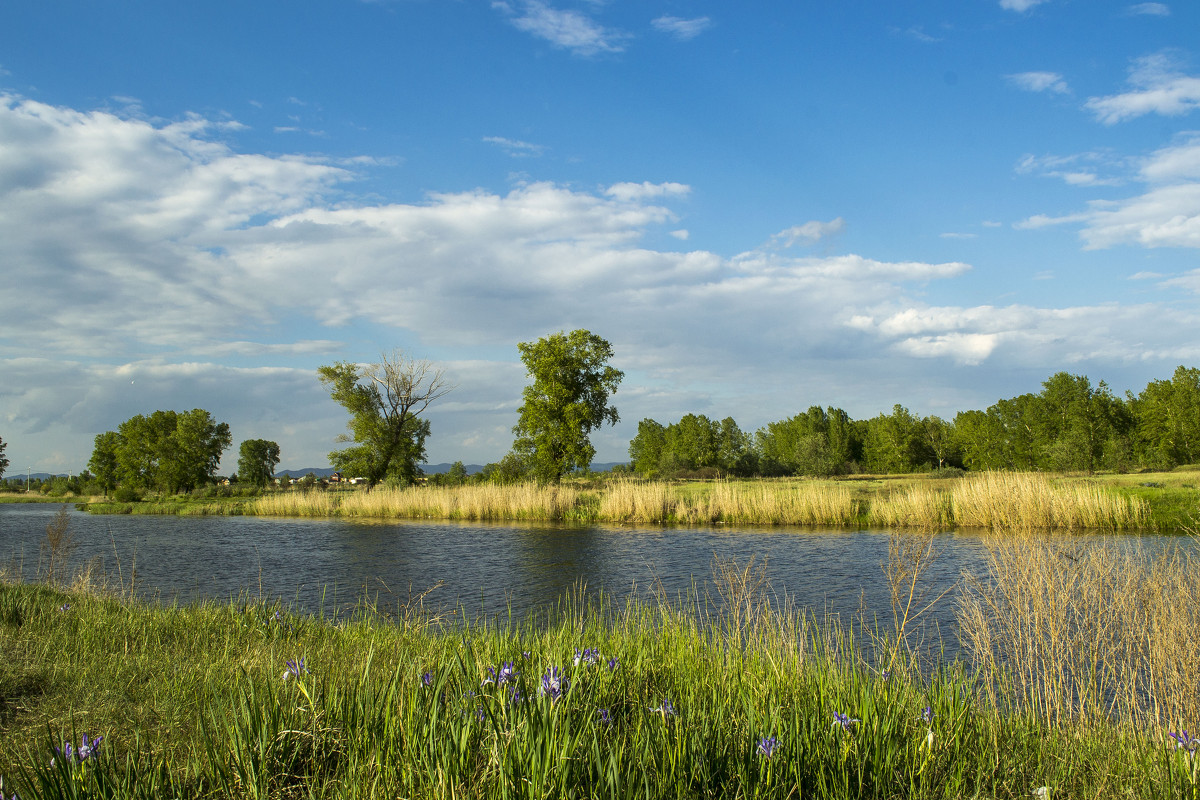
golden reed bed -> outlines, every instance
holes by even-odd
[[[1113,530],[1138,528],[1148,518],[1145,503],[1086,484],[1059,484],[1043,475],[1028,473],[985,473],[938,485],[917,484],[901,490],[867,497],[856,496],[845,484],[822,482],[722,482],[686,487],[660,482],[618,480],[594,491],[568,486],[540,486],[534,483],[500,486],[378,488],[369,492],[291,492],[268,495],[256,501],[252,513],[275,516],[394,518],[423,518],[476,521],[571,521],[657,524],[764,524],[849,526],[858,524],[907,528],[939,528],[972,527],[992,529]]]

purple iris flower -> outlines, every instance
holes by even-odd
[[[618,668],[619,664],[618,658],[614,656],[608,660],[607,665],[610,672],[614,671]]]
[[[426,671],[421,677],[421,682],[423,687],[427,688],[433,686],[434,678],[430,672]]]
[[[77,750],[71,742],[66,742],[63,748],[55,748],[56,757],[51,759],[51,765],[53,766],[57,757],[63,757],[68,763],[78,763],[98,757],[99,748],[104,736],[99,736],[94,739],[89,739],[88,734],[83,734]]]
[[[569,681],[556,666],[550,666],[542,679],[539,694],[542,696],[548,696],[552,701],[556,701],[569,691],[570,684]]]
[[[851,719],[847,715],[835,712],[833,727],[837,727],[839,725],[846,731],[852,733],[854,732],[856,724],[862,721],[858,719]]]
[[[609,710],[604,708],[598,709],[599,720],[601,724],[606,725],[611,725],[611,721],[612,722]]]
[[[922,712],[922,718],[927,725],[932,724],[935,714],[931,707],[925,707]]]
[[[510,683],[515,682],[518,675],[514,668],[513,662],[503,662],[498,670],[488,666],[489,677],[483,681],[483,684],[493,683],[500,686]]]
[[[283,674],[282,679],[286,681],[290,678],[298,678],[303,674],[309,672],[305,665],[305,658],[300,658],[298,661],[290,659],[286,661],[286,668]]]
[[[574,666],[595,664],[599,662],[600,658],[600,653],[598,648],[586,648],[582,651],[575,647],[575,654],[573,662]]]
[[[1200,743],[1200,738],[1192,737],[1186,729],[1179,733],[1172,732],[1167,735],[1175,741],[1176,750],[1182,749],[1190,753],[1194,753]]]
[[[773,736],[768,738],[762,738],[759,742],[757,748],[758,753],[767,759],[771,759],[778,746],[778,738]]]
[[[662,714],[664,718],[676,716],[677,712],[669,699],[664,698],[660,706],[655,708],[653,706],[650,710],[657,713]]]

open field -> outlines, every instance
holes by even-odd
[[[367,597],[348,619],[301,616],[256,600],[156,608],[77,579],[74,588],[0,583],[0,775],[22,797],[615,797],[1026,798],[1045,786],[1052,797],[1196,797],[1195,759],[1169,736],[1200,721],[1191,655],[1200,643],[1200,565],[1182,549],[1148,560],[1112,539],[1024,534],[992,538],[989,572],[967,587],[960,616],[975,660],[958,664],[919,664],[906,646],[906,630],[921,607],[921,576],[932,558],[926,533],[897,534],[885,577],[895,589],[897,628],[890,635],[780,607],[764,591],[754,564],[715,563],[717,597],[611,604],[579,591],[539,618],[452,623],[428,617],[418,605],[385,607]],[[96,757],[79,762],[52,751],[85,735],[105,737]]]

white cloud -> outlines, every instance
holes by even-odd
[[[1112,351],[1116,358],[1168,357],[1200,338],[1197,320],[1159,307],[1077,309],[928,308],[921,300],[935,282],[954,282],[970,272],[968,263],[878,259],[852,253],[790,258],[787,244],[822,241],[844,227],[843,218],[799,224],[769,238],[767,245],[730,257],[698,249],[681,252],[651,248],[664,234],[686,242],[675,205],[687,202],[687,184],[630,180],[587,191],[548,182],[521,182],[502,192],[485,189],[430,194],[417,203],[382,202],[349,194],[360,174],[320,158],[242,153],[216,137],[224,124],[193,116],[165,124],[8,98],[0,102],[0,266],[7,281],[0,295],[0,413],[11,458],[55,450],[75,459],[57,468],[77,469],[86,463],[92,436],[139,412],[204,407],[234,427],[234,440],[263,437],[280,441],[291,467],[319,466],[346,420],[313,378],[318,364],[376,356],[363,342],[401,343],[421,354],[438,353],[460,390],[435,414],[432,459],[496,460],[507,447],[523,377],[514,345],[556,330],[586,327],[610,338],[627,379],[618,399],[626,419],[712,407],[752,428],[814,402],[851,406],[846,393],[905,402],[913,387],[941,395],[963,380],[945,375],[947,363],[1057,367]],[[1196,158],[1182,142],[1147,159],[1140,174],[1156,190],[1189,184]],[[1079,218],[1087,227],[1122,207],[1092,206]],[[625,446],[612,438],[605,459],[620,457]],[[373,160],[350,159],[357,170],[375,169]]]
[[[828,222],[816,221],[810,221],[797,226],[791,227],[772,236],[768,246],[774,248],[790,248],[798,242],[811,244],[841,232],[845,226],[845,220],[840,217]]]
[[[604,194],[619,201],[630,202],[663,197],[682,197],[690,193],[690,187],[684,184],[672,182],[658,183],[644,182],[640,183],[625,182],[612,185],[604,190]]]
[[[1130,14],[1137,15],[1160,16],[1170,16],[1170,8],[1166,4],[1155,2],[1146,2],[1129,6],[1127,10]]]
[[[1015,86],[1025,91],[1040,92],[1048,92],[1061,94],[1070,93],[1070,88],[1060,73],[1053,72],[1035,71],[1006,75],[1007,80]]]
[[[968,240],[977,238],[977,234],[973,233],[957,232],[944,232],[938,235],[940,238],[957,240]]]
[[[1000,6],[1002,9],[1020,12],[1024,12],[1047,1],[1048,0],[1000,0]]]
[[[549,42],[557,47],[569,50],[578,55],[590,56],[602,53],[622,53],[627,34],[603,27],[587,16],[578,12],[553,8],[538,0],[525,0],[519,13],[508,2],[493,2],[493,7],[510,15],[512,24],[519,29]]]
[[[675,38],[686,41],[694,38],[711,26],[711,20],[707,16],[688,19],[665,15],[653,20],[651,24],[656,30],[673,35]]]
[[[545,150],[544,146],[519,140],[514,140],[503,137],[489,136],[481,139],[486,143],[495,145],[506,151],[511,157],[520,157],[541,156]]]
[[[1200,78],[1182,73],[1175,61],[1168,53],[1159,53],[1137,59],[1131,68],[1128,82],[1133,90],[1122,94],[1090,98],[1084,105],[1102,122],[1108,125],[1152,113],[1168,116],[1176,116],[1188,113],[1200,106]]]
[[[1016,171],[1021,174],[1033,174],[1060,179],[1069,185],[1078,186],[1117,186],[1125,182],[1122,176],[1129,169],[1129,160],[1121,158],[1108,150],[1098,150],[1065,156],[1048,155],[1044,156],[1024,155],[1016,164]]]

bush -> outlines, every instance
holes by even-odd
[[[112,497],[115,502],[122,503],[128,503],[137,502],[142,499],[142,494],[132,487],[123,486],[116,489],[113,493]]]

